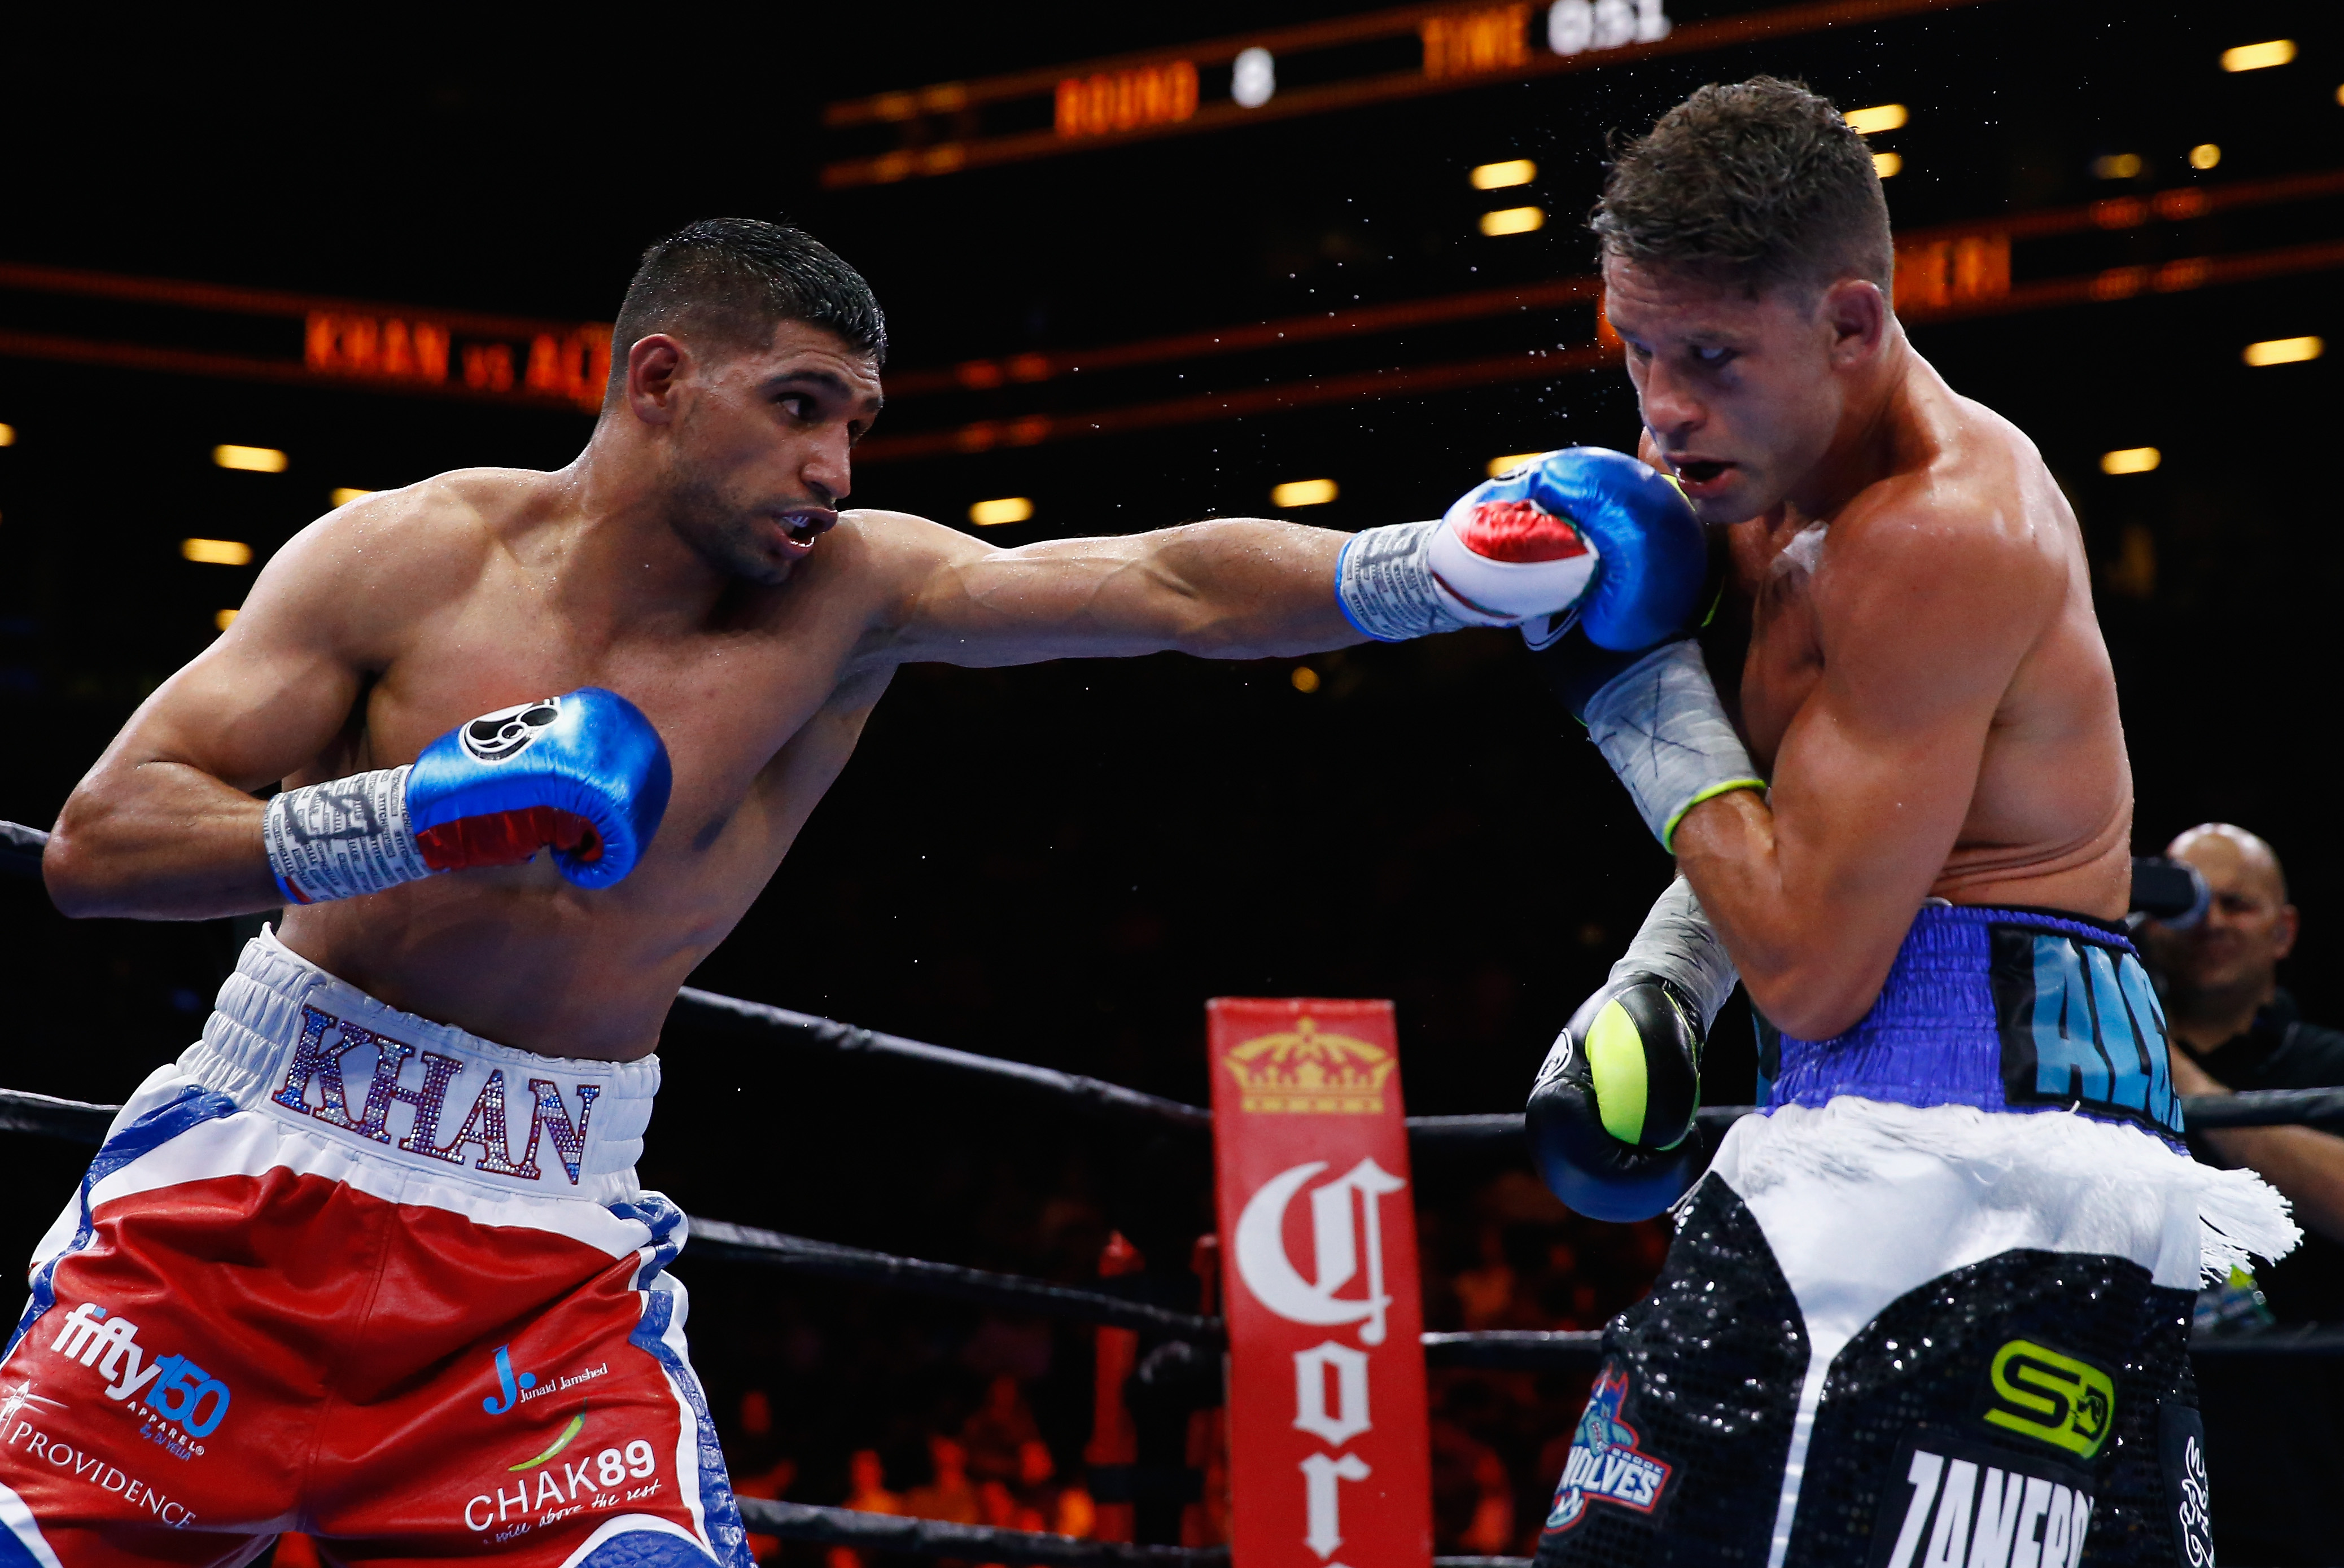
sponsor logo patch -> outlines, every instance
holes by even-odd
[[[1965,1564],[1969,1568],[2076,1568],[2091,1527],[2094,1504],[2093,1483],[2086,1473],[2053,1460],[1976,1443],[1951,1432],[1920,1427],[1904,1440],[1894,1473],[1903,1484],[1890,1484],[1874,1523],[1870,1568],[1923,1568],[1935,1564]]]
[[[2098,1455],[2112,1430],[2116,1392],[2111,1376],[2088,1362],[2030,1341],[2016,1340],[2005,1343],[1995,1353],[1989,1374],[1991,1399],[1983,1418],[1987,1424],[2052,1445],[2088,1462]]]
[[[199,1440],[209,1436],[224,1421],[232,1399],[227,1385],[184,1354],[162,1355],[148,1362],[137,1340],[138,1324],[101,1305],[84,1301],[65,1317],[50,1348],[65,1358],[94,1370],[105,1381],[107,1398],[118,1402],[128,1401],[146,1416],[142,1433],[182,1459],[205,1452]]]
[[[467,1530],[500,1543],[578,1513],[609,1510],[665,1495],[666,1481],[658,1474],[658,1453],[650,1441],[637,1438],[577,1457],[563,1452],[586,1424],[581,1412],[547,1452],[505,1468],[505,1474],[517,1476],[509,1488],[500,1478],[465,1503],[461,1514]]]
[[[1545,1527],[1550,1533],[1569,1530],[1585,1517],[1590,1502],[1608,1503],[1649,1515],[1660,1503],[1672,1467],[1639,1449],[1640,1434],[1620,1417],[1630,1386],[1627,1369],[1611,1361],[1591,1389],[1588,1405],[1580,1421]]]

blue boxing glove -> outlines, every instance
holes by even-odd
[[[271,869],[289,902],[308,903],[366,894],[441,871],[522,863],[551,848],[561,876],[581,888],[606,888],[628,876],[659,829],[672,785],[671,763],[658,732],[637,707],[613,691],[587,687],[569,694],[498,710],[460,726],[429,744],[414,763],[281,792],[269,802],[263,830]]]
[[[1696,609],[1707,570],[1706,539],[1689,506],[1666,477],[1631,457],[1600,448],[1575,447],[1544,455],[1470,491],[1436,521],[1367,529],[1349,541],[1338,564],[1337,598],[1352,625],[1383,641],[1472,626],[1523,626],[1534,648],[1544,647],[1577,621],[1603,647],[1642,648],[1682,628]]]
[[[1670,478],[1632,457],[1602,447],[1566,447],[1531,459],[1467,494],[1450,510],[1522,507],[1567,518],[1592,548],[1599,563],[1584,593],[1571,604],[1547,606],[1523,628],[1532,648],[1548,647],[1576,623],[1597,647],[1619,650],[1643,648],[1688,628],[1699,613],[1709,569],[1706,536],[1690,505]]]

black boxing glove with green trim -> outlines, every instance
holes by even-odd
[[[1700,1066],[1707,1030],[1739,977],[1682,877],[1662,897],[1605,985],[1581,1006],[1558,1039],[1538,1077],[1526,1111],[1527,1130],[1541,1176],[1568,1206],[1592,1218],[1620,1221],[1649,1218],[1675,1203],[1705,1169],[1708,1150],[1693,1121],[1700,1101]]]

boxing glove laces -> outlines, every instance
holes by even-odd
[[[1338,603],[1354,628],[1378,640],[1392,641],[1471,626],[1542,625],[1532,645],[1544,646],[1577,620],[1603,646],[1626,649],[1648,646],[1684,624],[1697,603],[1706,571],[1705,538],[1689,506],[1664,476],[1632,457],[1601,448],[1575,447],[1541,455],[1466,493],[1438,520],[1368,529],[1348,540],[1336,569]]]
[[[591,687],[485,714],[435,739],[411,764],[282,791],[268,802],[263,832],[271,869],[289,902],[307,903],[359,896],[448,870],[524,863],[549,848],[562,877],[581,888],[608,887],[628,876],[659,829],[672,785],[671,762],[658,731],[638,708],[616,692]]]
[[[1682,876],[1659,899],[1604,985],[1577,1010],[1541,1068],[1526,1109],[1526,1130],[1541,1179],[1569,1207],[1607,1221],[1640,1220],[1662,1212],[1683,1195],[1705,1167],[1707,1148],[1696,1131],[1701,1061],[1708,1030],[1738,980],[1737,971]]]

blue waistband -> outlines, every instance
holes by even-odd
[[[2099,1119],[2133,1122],[2170,1139],[2181,1134],[2180,1105],[2171,1087],[2163,1010],[2132,943],[2110,927],[2047,911],[1975,906],[1929,906],[1918,910],[1874,1006],[1851,1030],[1819,1042],[1782,1035],[1767,1104],[1821,1106],[1838,1094],[1913,1105],[1962,1104],[1992,1111],[2073,1110]]]

